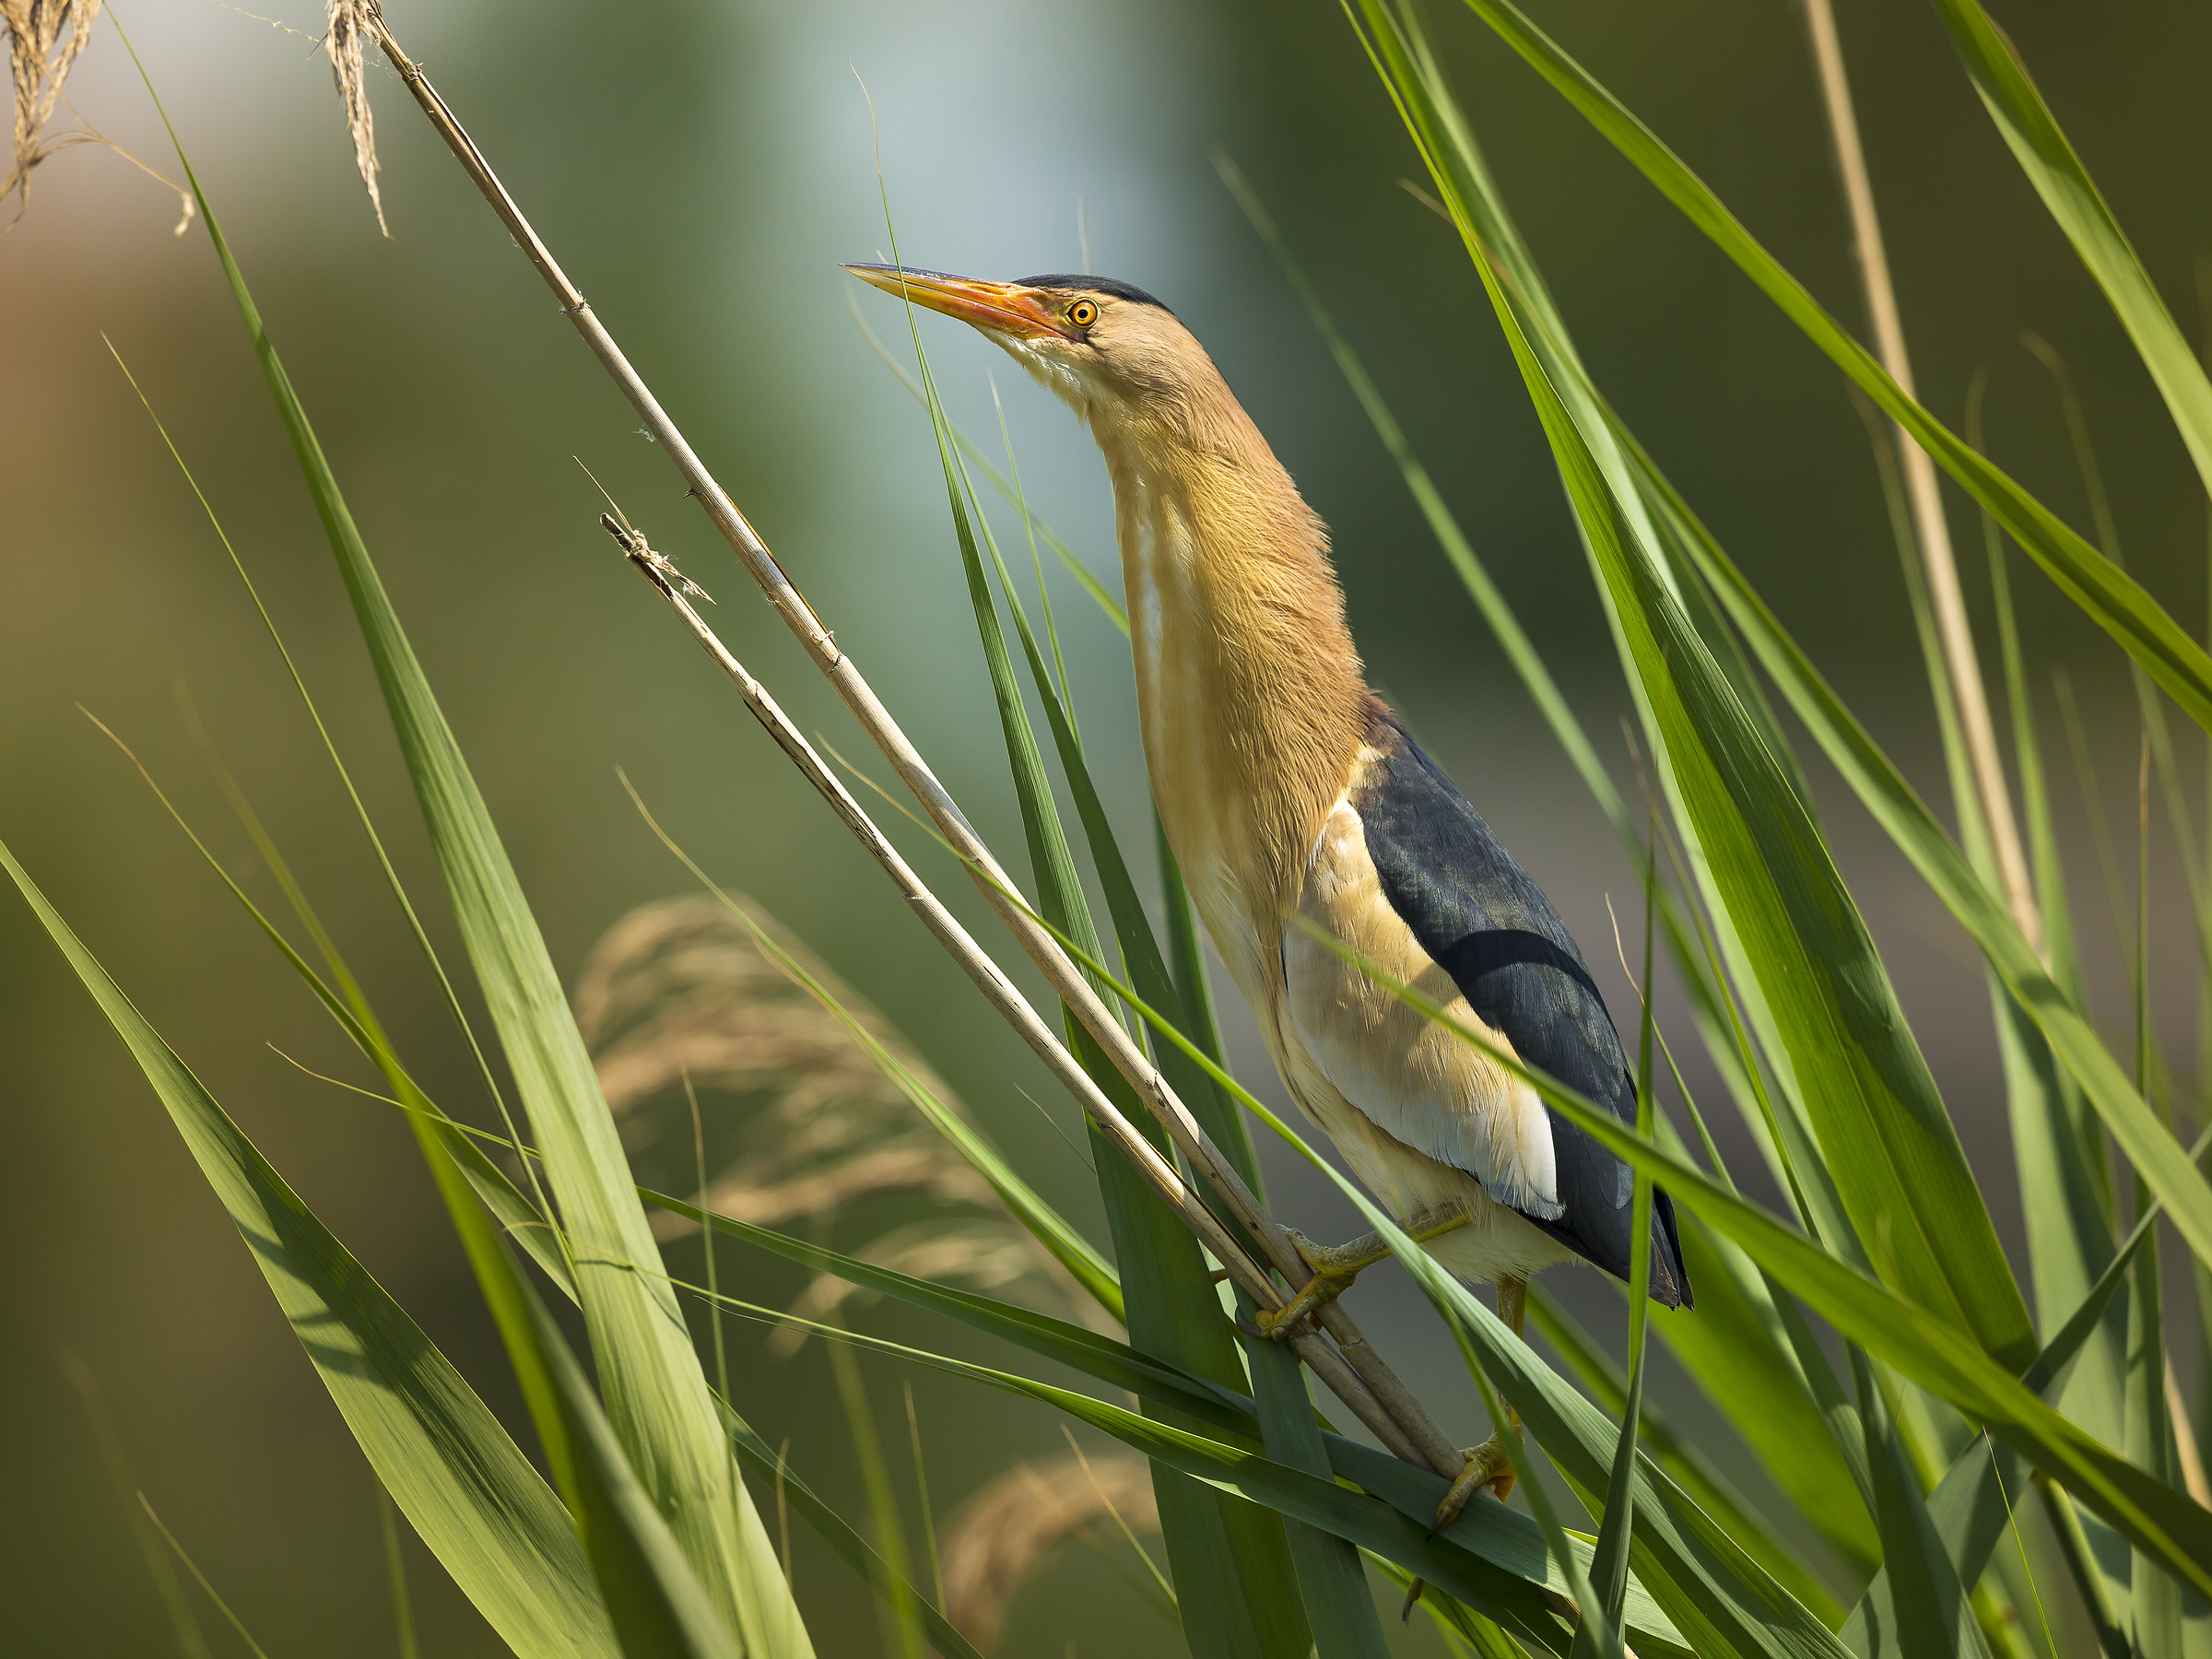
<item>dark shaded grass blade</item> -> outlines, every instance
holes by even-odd
[[[389,1495],[380,1481],[377,1485],[378,1512],[398,1645],[398,1659],[419,1659],[419,1651],[396,1515]]]
[[[1187,1035],[1196,1025],[1164,959],[1090,775],[1071,713],[1060,698],[992,533],[970,488],[968,493],[993,559],[1002,595],[1011,615],[1098,872],[1126,971],[1140,994],[1151,1005],[1178,1012]],[[1348,1545],[1294,1522],[1286,1524],[1286,1538],[1321,1659],[1357,1654],[1381,1659],[1387,1650],[1357,1551]],[[1264,1341],[1243,1344],[1271,1456],[1318,1475],[1327,1468],[1300,1361],[1283,1344]],[[1175,1046],[1155,1043],[1152,1050],[1164,1077],[1247,1183],[1256,1186],[1257,1170],[1244,1121],[1203,1069]],[[1190,900],[1177,872],[1169,900],[1182,905],[1189,954],[1196,950],[1189,924]],[[1255,1310],[1240,1289],[1240,1312],[1248,1322]],[[1203,970],[1186,962],[1184,978],[1203,980]]]
[[[826,1344],[854,1457],[859,1466],[879,1548],[891,1571],[888,1576],[888,1594],[879,1610],[907,1659],[926,1659],[925,1638],[918,1615],[918,1597],[909,1577],[904,1532],[867,1395],[852,1350],[846,1344]]]
[[[2072,600],[2140,662],[2199,725],[2212,726],[2212,657],[2138,585],[2029,493],[1945,427],[1912,398],[1764,248],[1672,150],[1508,0],[1465,0],[1468,6],[1549,83],[1760,288],[1796,325],[2002,524]]]
[[[141,1492],[137,1496],[137,1503],[146,1517],[246,1647],[254,1659],[269,1658],[242,1620],[228,1603],[153,1509],[149,1500]]]
[[[211,1653],[148,1511],[139,1499],[139,1489],[94,1372],[76,1354],[65,1349],[61,1356],[62,1369],[81,1397],[90,1427],[128,1524],[171,1626],[181,1659],[211,1659]]]
[[[1550,1610],[1566,1585],[1526,1518],[1496,1504],[1473,1504],[1452,1527],[1431,1536],[1429,1528],[1444,1486],[1441,1478],[1358,1443],[1329,1437],[1330,1456],[1343,1477],[1368,1489],[1358,1491],[1267,1459],[1250,1438],[1256,1426],[1252,1404],[1196,1378],[1184,1381],[1186,1416],[1241,1424],[1231,1439],[1205,1434],[1014,1373],[805,1320],[724,1296],[725,1306],[762,1318],[794,1323],[826,1337],[905,1359],[1049,1404],[1205,1482],[1374,1550],[1475,1605],[1549,1652],[1565,1653],[1568,1633]],[[1684,1641],[1656,1601],[1631,1586],[1629,1625],[1639,1640],[1665,1652],[1685,1651]],[[1570,1553],[1576,1573],[1585,1573],[1591,1545],[1571,1538]]]
[[[1282,1522],[1261,1512],[1246,1512],[1179,1478],[1171,1465],[1154,1470],[1163,1538],[1181,1594],[1182,1626],[1198,1659],[1303,1659],[1312,1644],[1301,1601],[1282,1592],[1294,1580]],[[1226,1382],[1241,1377],[1238,1359],[1196,1241],[1093,1126],[1094,1163],[1113,1237],[1132,1337],[1139,1347]],[[1100,954],[1097,933],[1013,671],[979,547],[963,478],[909,306],[909,319],[964,575],[996,705],[1043,915],[1058,931],[1077,936],[1094,961]],[[1072,1014],[1065,1018],[1072,1048],[1092,1077],[1163,1152],[1171,1151],[1164,1134]]]
[[[609,1659],[619,1651],[567,1512],[472,1390],[369,1274],[315,1218],[86,950],[4,845],[0,861],[134,1055],[232,1219],[378,1477],[459,1587],[508,1644],[530,1659]]]
[[[244,280],[180,146],[178,153],[325,529],[379,678],[470,957],[538,1142],[581,1265],[577,1277],[611,1422],[700,1581],[747,1653],[807,1653],[811,1647],[758,1517],[724,1447],[701,1370],[672,1294],[637,1268],[658,1263],[612,1122],[539,933],[484,803],[382,584],[312,429],[262,324]]]
[[[1646,498],[1627,458],[1634,453],[1556,337],[1548,335],[1541,361],[1531,331],[1543,324],[1504,287],[1463,193],[1476,184],[1470,169],[1446,160],[1444,92],[1419,71],[1381,0],[1362,0],[1379,66],[1466,241],[1545,429],[1660,739],[1698,847],[1764,993],[1846,1207],[1884,1277],[1973,1330],[1986,1348],[2023,1365],[2033,1350],[2033,1330],[1962,1150],[1872,942],[1803,800],[1685,610],[1677,583],[1648,526]],[[1455,128],[1448,142],[1469,144]]]

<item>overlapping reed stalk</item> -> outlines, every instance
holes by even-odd
[[[637,411],[756,582],[975,879],[988,902],[1058,995],[1145,1103],[1230,1218],[1259,1245],[1265,1265],[1113,1104],[1021,993],[927,888],[759,683],[719,640],[662,569],[623,533],[625,552],[736,686],[750,711],[884,870],[931,932],[1192,1232],[1263,1309],[1279,1309],[1287,1300],[1268,1268],[1301,1283],[1308,1271],[1285,1230],[1266,1210],[1048,930],[1009,896],[1014,883],[871,687],[689,444],[520,210],[465,128],[371,5],[362,20],[425,114],[560,301],[561,308]],[[1332,1304],[1321,1317],[1324,1331],[1293,1339],[1300,1359],[1397,1455],[1449,1477],[1460,1468],[1460,1453],[1340,1307]]]

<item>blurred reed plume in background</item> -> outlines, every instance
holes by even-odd
[[[912,1079],[966,1122],[971,1115],[901,1034],[750,898],[730,894],[817,990],[769,958],[729,908],[712,897],[676,898],[641,905],[616,922],[589,953],[573,998],[578,1022],[635,1166],[671,1191],[697,1186],[688,1089],[717,1096],[700,1118],[707,1181],[697,1206],[766,1228],[803,1218],[822,1237],[862,1206],[862,1227],[880,1226],[884,1214],[926,1213],[877,1234],[856,1251],[861,1259],[918,1277],[962,1283],[1109,1330],[1103,1315],[1030,1233],[1009,1219],[987,1182],[928,1123],[844,1022],[855,1023]],[[830,1319],[852,1300],[876,1298],[826,1274],[816,1277],[792,1311],[812,1320]],[[665,1241],[698,1231],[686,1217],[656,1210],[653,1228]],[[771,1337],[771,1350],[789,1356],[806,1340],[805,1327],[784,1326]]]
[[[980,1649],[989,1652],[999,1636],[1009,1602],[1065,1542],[1075,1537],[1092,1542],[1093,1528],[1107,1522],[1144,1535],[1159,1531],[1159,1515],[1148,1474],[1142,1459],[1118,1454],[1087,1457],[1072,1453],[1065,1458],[1017,1465],[977,1490],[946,1523],[941,1553],[946,1615]]]

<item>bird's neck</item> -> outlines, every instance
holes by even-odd
[[[1270,976],[1283,920],[1294,907],[1315,836],[1353,768],[1373,707],[1343,614],[1343,596],[1327,555],[1327,533],[1250,420],[1241,412],[1194,444],[1186,431],[1097,430],[1113,484],[1144,746],[1154,793],[1169,839],[1216,944],[1239,981]]]

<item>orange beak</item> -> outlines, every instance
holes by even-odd
[[[875,288],[993,333],[1022,338],[1068,335],[1056,311],[1039,291],[1019,286],[882,265],[847,264],[843,268]]]

